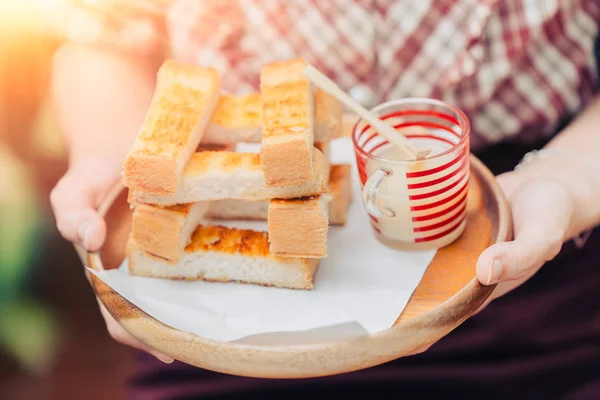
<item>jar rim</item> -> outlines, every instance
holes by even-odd
[[[357,143],[357,128],[363,119],[359,118],[354,125],[352,132],[352,140],[354,149],[365,157],[390,164],[403,165],[413,164],[416,162],[431,161],[445,156],[463,147],[470,137],[470,123],[465,113],[457,107],[437,99],[413,97],[415,98],[406,98],[387,101],[376,106],[369,111],[376,114],[383,109],[399,105],[406,105],[413,104],[417,106],[427,105],[445,108],[451,112],[455,113],[457,122],[462,134],[458,142],[454,144],[443,152],[417,160],[395,160],[375,155],[367,152]]]

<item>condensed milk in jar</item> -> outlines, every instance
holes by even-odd
[[[352,137],[363,196],[364,207],[369,216],[371,227],[377,239],[387,246],[403,250],[415,250],[438,249],[454,242],[464,231],[467,221],[467,199],[470,171],[469,165],[470,149],[469,143],[470,123],[462,111],[441,101],[430,99],[413,98],[391,101],[377,106],[372,111],[402,134],[418,149],[432,149],[426,157],[418,160],[407,160],[403,153],[361,118],[354,127]]]

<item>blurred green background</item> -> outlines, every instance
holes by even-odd
[[[48,86],[53,54],[61,40],[47,29],[48,15],[38,13],[39,0],[0,0],[0,399],[116,399],[122,397],[125,380],[131,367],[130,351],[109,339],[92,292],[84,277],[82,266],[72,246],[61,238],[56,230],[49,203],[49,193],[67,167],[65,155],[49,101]]]

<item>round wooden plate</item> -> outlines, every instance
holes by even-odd
[[[495,286],[483,286],[475,279],[475,264],[480,253],[491,244],[512,239],[512,226],[509,208],[491,172],[475,157],[471,155],[471,178],[468,199],[468,226],[462,237],[451,245],[438,251],[409,302],[392,327],[379,333],[342,341],[305,345],[268,346],[217,342],[176,330],[154,319],[120,296],[96,277],[92,276],[92,285],[101,302],[124,328],[147,345],[180,361],[209,370],[251,377],[282,378],[299,378],[323,376],[343,373],[375,366],[401,357],[410,355],[442,338],[473,314],[492,292]],[[95,270],[116,268],[124,261],[126,238],[130,231],[131,211],[127,202],[127,191],[119,185],[99,210],[107,221],[107,240],[100,253],[87,253],[87,265]]]

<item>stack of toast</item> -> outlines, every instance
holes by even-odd
[[[168,60],[160,68],[154,95],[145,120],[124,164],[123,181],[129,192],[129,202],[133,210],[132,228],[127,245],[128,266],[131,274],[158,278],[240,282],[293,289],[312,289],[320,260],[327,257],[327,237],[330,225],[344,225],[351,200],[351,165],[332,165],[329,160],[330,142],[342,136],[343,107],[337,99],[313,86],[303,74],[306,63],[301,58],[264,64],[260,73],[260,92],[241,96],[222,94],[219,71],[213,69],[188,65]],[[265,220],[268,226],[268,232],[223,227],[222,220]],[[235,152],[239,143],[260,143],[260,152]]]

